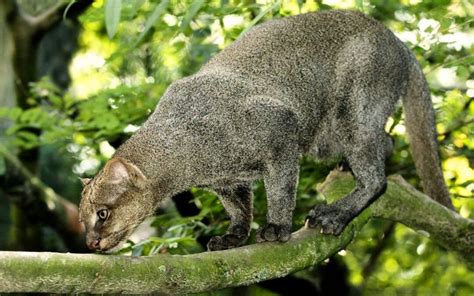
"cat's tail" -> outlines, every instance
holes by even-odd
[[[409,80],[408,81],[407,91],[403,99],[403,106],[405,117],[405,123],[410,143],[411,151],[415,164],[417,172],[422,181],[422,185],[425,193],[432,198],[450,209],[454,209],[450,197],[449,192],[445,183],[442,170],[440,164],[439,151],[435,121],[435,112],[433,107],[427,82],[419,64],[413,54],[410,52]]]

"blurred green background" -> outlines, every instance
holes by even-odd
[[[65,235],[51,218],[46,198],[40,199],[42,190],[52,190],[75,204],[79,202],[81,188],[78,176],[94,176],[119,145],[131,135],[149,115],[170,83],[198,71],[200,66],[254,25],[269,19],[329,9],[347,9],[360,10],[384,23],[416,53],[429,82],[436,111],[443,170],[456,208],[463,217],[474,218],[474,3],[469,0],[403,0],[245,1],[105,0],[96,1],[83,11],[71,6],[64,19],[34,42],[33,59],[19,66],[14,57],[23,41],[22,32],[11,30],[3,13],[0,26],[0,153],[0,207],[0,249],[27,250],[82,251],[80,239]],[[348,247],[320,265],[287,277],[246,288],[224,290],[214,294],[232,294],[269,295],[288,294],[297,285],[313,295],[474,295],[474,273],[468,270],[460,258],[436,245],[426,235],[389,221],[372,220]],[[209,237],[225,232],[228,222],[225,212],[215,196],[202,190],[193,189],[164,204],[142,231],[143,240],[130,241],[122,252],[143,255],[162,253],[185,254],[203,251]],[[293,229],[300,228],[309,209],[325,198],[317,194],[316,187],[334,166],[303,158]],[[402,111],[400,107],[386,126],[395,141],[395,152],[387,163],[388,174],[400,174],[415,186],[420,187],[406,141]],[[25,1],[17,1],[20,8],[29,15],[40,15],[59,2],[54,0]],[[264,191],[260,181],[255,186],[255,220],[253,230],[263,223],[266,211]],[[18,86],[18,74],[25,71],[27,85]],[[45,184],[39,189],[30,181],[37,177]]]

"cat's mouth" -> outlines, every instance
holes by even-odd
[[[121,240],[114,244],[110,246],[106,249],[100,249],[99,252],[109,254],[115,253],[116,252],[123,248],[124,244],[125,244],[125,240]]]
[[[104,253],[112,253],[120,249],[122,246],[126,238],[128,238],[132,232],[133,232],[134,228],[125,228],[125,229],[114,232],[104,237],[100,240],[98,251]]]

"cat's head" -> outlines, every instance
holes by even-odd
[[[115,157],[108,161],[104,168],[93,179],[81,179],[84,186],[79,211],[80,220],[84,223],[86,230],[86,241],[87,245],[90,249],[107,252],[111,250],[128,237],[133,231],[143,220],[154,212],[154,206],[150,191],[148,187],[148,180],[138,167],[129,161],[119,157]]]

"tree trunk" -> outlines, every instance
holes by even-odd
[[[0,78],[0,106],[10,108],[15,106],[15,93],[13,71],[12,61],[13,53],[13,44],[12,37],[7,25],[7,16],[12,9],[10,1],[0,1]],[[0,120],[0,142],[4,135],[4,131],[6,128],[6,122]]]
[[[0,0],[0,41],[5,41],[0,43],[0,74],[4,74],[0,83],[1,107],[12,107],[16,106],[27,110],[30,106],[27,101],[29,97],[29,84],[37,80],[39,72],[37,67],[38,55],[38,48],[45,49],[45,46],[40,46],[41,41],[46,34],[55,28],[62,21],[64,11],[68,3],[60,0],[28,1]],[[11,202],[10,213],[12,226],[9,237],[10,239],[9,248],[23,250],[29,250],[40,246],[39,223],[32,218],[40,211],[44,217],[45,211],[59,217],[66,213],[77,213],[77,208],[71,212],[71,207],[51,209],[45,204],[41,205],[43,192],[37,192],[38,186],[31,186],[33,180],[23,179],[27,176],[20,171],[18,165],[7,163],[9,167],[4,176],[0,176],[3,187],[2,194],[7,194],[14,197],[15,202]],[[38,148],[16,151],[18,155],[19,163],[34,176],[38,176],[38,169],[39,152]],[[53,80],[59,81],[61,87],[66,87],[69,80],[67,65],[73,54],[69,51],[57,52],[50,57],[66,56],[59,61],[65,64],[61,67],[65,71],[64,75],[54,76]],[[70,8],[67,16],[72,18],[74,24],[79,14],[92,4],[92,0],[78,0]],[[8,122],[4,121],[0,123],[1,136],[8,126]],[[77,29],[71,34],[65,34],[73,39],[77,37]],[[26,13],[24,8],[39,14],[35,15]],[[77,227],[73,227],[69,233],[76,233]],[[41,133],[40,129],[35,131],[37,134]],[[51,73],[47,69],[43,69],[47,73]],[[67,41],[60,44],[66,45]],[[73,222],[73,217],[68,220]]]
[[[456,251],[462,256],[469,267],[474,269],[474,221],[465,218],[439,204],[415,189],[400,177],[389,177],[387,192],[349,224],[339,236],[325,235],[319,233],[318,229],[310,229],[304,228],[294,233],[287,243],[264,243],[251,245],[229,250],[188,255],[160,255],[145,257],[110,256],[94,254],[81,255],[75,254],[10,252],[0,252],[0,292],[43,292],[66,293],[132,293],[137,294],[152,293],[181,294],[208,291],[234,286],[247,285],[269,279],[281,277],[321,262],[347,246],[371,217],[379,217],[400,222],[414,229],[426,231],[433,240],[449,250]],[[337,200],[353,189],[354,183],[352,176],[348,173],[332,172],[319,190],[331,201]]]

